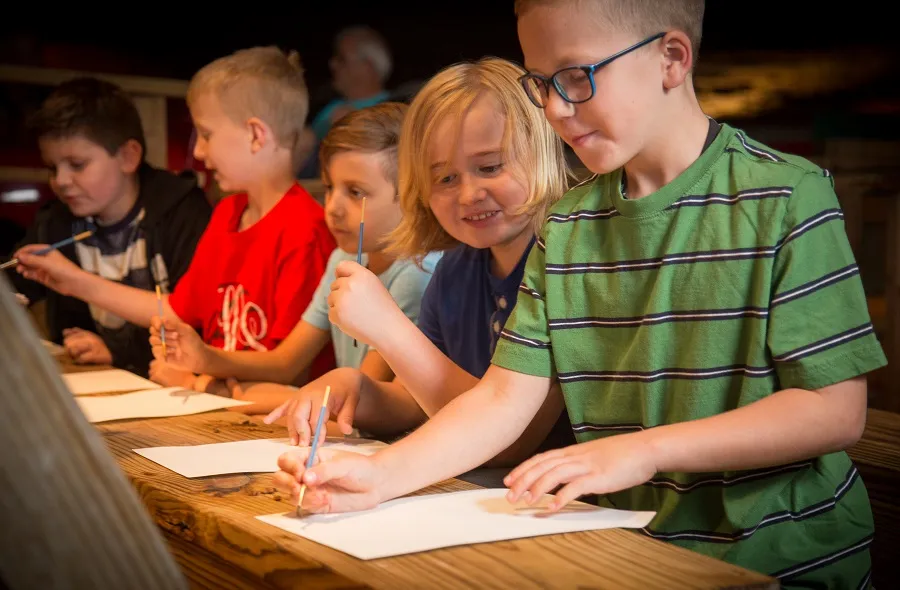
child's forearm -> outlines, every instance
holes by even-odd
[[[420,426],[428,417],[400,381],[381,381],[373,379],[357,370],[354,379],[358,379],[359,401],[354,418],[354,425],[363,430],[381,436],[394,436]],[[338,369],[338,371],[345,371],[350,369]]]
[[[845,449],[855,443],[861,435],[865,425],[866,409],[866,387],[863,378],[838,384],[818,391],[794,389],[783,390],[746,406],[708,418],[652,428],[641,433],[655,459],[657,472],[704,472],[754,469],[798,461]]]
[[[124,319],[128,322],[143,327],[149,327],[152,317],[158,314],[158,304],[155,292],[147,291],[108,280],[88,272],[82,272],[72,290],[72,295],[77,298],[101,308]],[[178,318],[168,304],[168,296],[164,296],[164,315],[173,318]]]
[[[472,389],[459,396],[412,434],[375,455],[374,459],[383,479],[378,491],[382,502],[405,494],[469,470],[483,464],[513,443],[525,430],[544,401],[550,388],[550,379],[521,374],[492,365],[483,379]]]
[[[375,343],[377,349],[428,416],[433,416],[452,400],[478,383],[478,379],[459,367],[448,358],[410,321],[404,316],[403,321],[399,321],[394,329],[385,332],[382,341]]]
[[[305,322],[301,321],[288,337],[273,350],[267,351],[226,351],[206,346],[204,364],[204,372],[220,378],[234,377],[239,380],[293,384],[298,375],[306,369],[329,341],[330,334]]]

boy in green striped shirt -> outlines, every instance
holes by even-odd
[[[844,450],[860,438],[866,419],[866,374],[887,363],[868,318],[866,302],[830,174],[806,160],[774,151],[735,129],[704,116],[690,81],[702,30],[703,0],[519,0],[516,4],[520,40],[529,74],[522,78],[524,91],[597,177],[571,191],[553,208],[530,256],[518,300],[485,378],[410,436],[372,457],[334,457],[322,449],[322,463],[305,473],[301,457],[283,456],[278,482],[296,494],[301,480],[311,486],[304,509],[334,511],[363,509],[475,467],[516,441],[554,386],[560,385],[579,444],[532,457],[508,475],[509,499],[533,501],[557,489],[554,509],[582,495],[597,494],[602,505],[658,512],[644,533],[779,578],[783,586],[868,587],[873,524],[866,489]],[[356,326],[339,326],[352,336]]]

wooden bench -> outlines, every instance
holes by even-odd
[[[862,439],[848,451],[860,472],[869,494],[875,521],[875,538],[872,546],[873,578],[876,587],[890,588],[897,575],[897,560],[900,555],[900,414],[871,408],[868,413],[867,425]]]

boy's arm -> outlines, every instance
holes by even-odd
[[[363,360],[360,366],[361,373],[373,381],[388,382],[392,381],[395,375],[391,368],[383,358],[380,353],[374,350],[369,350]]]
[[[205,358],[201,372],[220,378],[234,377],[238,380],[272,382],[291,384],[301,372],[305,370],[330,340],[330,333],[301,320],[281,343],[275,349],[268,351],[226,351],[205,345]]]
[[[25,247],[17,252],[25,279],[37,281],[63,295],[71,296],[104,309],[134,324],[144,327],[149,327],[151,318],[158,313],[156,293],[113,282],[83,270],[58,251],[52,251],[45,255],[34,255],[33,251],[40,249],[45,245],[36,244]],[[165,317],[178,318],[168,303],[167,296],[163,296],[164,312]]]
[[[746,470],[793,462],[843,450],[851,446],[861,437],[866,421],[867,391],[865,377],[859,377],[812,391],[796,388],[783,390],[744,407],[704,419],[652,428],[642,433],[651,454],[657,471],[674,472],[697,472]]]
[[[333,512],[355,509],[352,496],[357,495],[361,487],[366,487],[376,503],[389,500],[467,471],[483,464],[509,446],[522,435],[544,401],[550,388],[550,379],[513,372],[496,366],[491,366],[481,381],[472,389],[454,399],[419,429],[370,458],[353,458],[348,462],[326,460],[311,470],[319,483],[338,478],[346,478],[355,488],[346,498],[339,489],[332,491],[332,498],[325,500]],[[289,473],[303,473],[292,468]],[[314,501],[319,495],[314,493],[311,497]],[[362,471],[353,473],[360,466]]]

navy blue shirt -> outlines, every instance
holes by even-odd
[[[445,253],[437,264],[431,279],[423,295],[418,323],[420,330],[453,362],[480,380],[489,367],[499,335],[514,308],[528,257],[536,240],[532,239],[516,266],[508,276],[502,279],[494,276],[490,269],[490,250],[461,245]],[[567,414],[564,410],[556,425],[537,452],[576,443]]]
[[[432,277],[423,295],[418,325],[424,334],[446,355],[456,364],[480,380],[488,368],[499,336],[515,304],[519,286],[522,281],[526,262],[534,240],[532,240],[514,269],[506,278],[496,278],[490,271],[490,250],[461,245],[445,253],[437,264]]]

